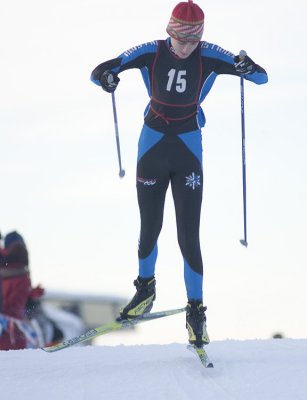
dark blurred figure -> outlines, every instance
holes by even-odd
[[[2,280],[2,306],[1,313],[7,316],[22,320],[24,319],[26,305],[32,289],[29,271],[29,263],[28,252],[24,241],[22,237],[18,232],[14,231],[7,234],[4,239],[4,248],[0,249],[0,273]],[[0,340],[0,350],[21,349],[26,347],[27,343],[26,337],[17,325],[8,321]]]
[[[274,339],[283,339],[284,337],[285,336],[281,333],[276,333],[271,337]]]
[[[40,298],[44,295],[44,290],[40,285],[32,289],[29,267],[29,257],[27,247],[23,238],[18,232],[14,231],[7,234],[4,238],[4,247],[0,248],[0,269],[1,299],[0,303],[1,307],[0,312],[2,328],[0,334],[0,350],[13,350],[22,349],[39,345],[45,345],[43,328],[45,323],[53,324],[44,314],[41,305]],[[30,325],[30,321],[35,319],[38,323],[39,333]],[[57,339],[61,340],[63,336],[57,331]]]

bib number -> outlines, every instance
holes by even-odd
[[[174,81],[175,79],[175,84],[175,88],[178,93],[182,93],[185,92],[186,88],[186,77],[185,79],[186,74],[186,70],[179,70],[177,74],[176,81],[175,78],[176,74],[176,69],[171,69],[168,73],[168,80],[166,90],[170,92],[172,89]]]

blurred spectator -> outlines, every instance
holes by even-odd
[[[0,258],[0,273],[2,280],[2,307],[1,311],[3,315],[23,320],[25,316],[25,310],[26,304],[32,290],[28,264],[29,264],[28,253],[24,240],[20,234],[15,231],[6,235],[4,239],[4,248],[1,249]],[[0,349],[4,350],[15,349],[21,349],[26,347],[27,343],[26,337],[17,325],[8,320],[3,333],[0,339]]]
[[[285,336],[281,333],[277,333],[273,334],[272,338],[275,339],[283,339],[284,337]]]
[[[0,350],[23,349],[29,347],[34,347],[41,346],[64,339],[61,331],[54,322],[49,320],[44,314],[40,303],[40,299],[44,293],[44,289],[40,286],[32,288],[30,276],[28,251],[23,237],[18,232],[14,231],[7,234],[4,238],[4,247],[0,247],[0,280],[1,288],[0,292],[1,296],[0,323],[1,327],[0,332]],[[47,344],[44,335],[47,324],[48,326],[48,342]],[[35,324],[31,323],[35,320]]]

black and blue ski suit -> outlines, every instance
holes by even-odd
[[[132,68],[140,69],[150,100],[144,114],[144,125],[139,139],[136,182],[141,221],[139,244],[139,277],[146,278],[154,276],[158,251],[157,240],[162,227],[165,196],[170,182],[175,208],[178,240],[184,261],[184,276],[188,300],[202,300],[203,268],[199,236],[199,232],[203,185],[201,128],[205,126],[205,118],[201,104],[209,92],[217,76],[221,74],[240,75],[235,71],[233,54],[214,44],[202,41],[187,59],[178,58],[172,50],[170,38],[138,45],[126,51],[116,58],[98,65],[92,73],[91,80],[99,86],[101,74],[107,70],[117,74]],[[243,77],[257,84],[267,83],[267,75],[264,69],[257,65],[255,71]]]

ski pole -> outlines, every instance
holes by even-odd
[[[115,96],[114,92],[112,92],[112,99],[113,113],[114,119],[115,133],[116,139],[117,151],[119,166],[119,177],[122,178],[125,176],[125,171],[122,167],[121,160],[121,156],[120,145],[118,128],[117,113],[116,109]]]
[[[246,201],[247,198],[246,193],[246,163],[245,140],[245,120],[244,97],[244,79],[242,75],[240,77],[241,106],[241,120],[242,142],[242,167],[243,189],[243,206],[244,228],[244,239],[241,239],[240,242],[243,246],[247,247],[248,243],[247,242],[247,224]],[[244,50],[241,50],[239,55],[240,59],[244,59],[247,54]]]

